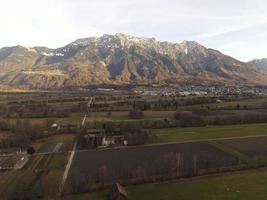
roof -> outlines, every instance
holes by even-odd
[[[116,183],[116,186],[120,194],[126,197],[128,197],[128,195],[126,191],[125,187],[124,187],[118,183]]]
[[[114,135],[109,137],[116,138],[124,138],[126,136],[122,135]]]
[[[54,123],[50,126],[53,127],[58,127],[58,124],[56,123]]]
[[[104,139],[107,141],[113,141],[114,139],[115,138],[109,136]]]
[[[103,137],[103,134],[96,134],[88,133],[90,134],[86,134],[83,136],[88,137],[99,138]]]
[[[103,129],[89,129],[88,128],[87,133],[103,132],[105,132],[105,130]]]

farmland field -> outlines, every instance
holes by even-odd
[[[56,118],[52,117],[52,119],[54,119],[56,123],[65,124],[70,124],[68,123],[75,124],[79,124],[81,121],[82,117],[83,117],[81,113],[73,113],[68,117],[60,117]],[[30,120],[32,124],[44,125],[46,121],[47,120],[51,118],[42,117],[44,118],[21,118],[13,117],[11,118],[6,118],[7,122],[12,123],[10,124],[15,124],[17,120],[17,119],[21,119],[21,120],[25,119],[26,120]]]
[[[219,141],[219,143],[230,147],[235,149],[244,154],[251,156],[266,156],[267,158],[267,137],[263,137],[259,138],[250,138],[236,139]]]
[[[20,170],[14,171],[0,172],[0,194],[2,199],[13,199],[13,197],[20,197],[20,199],[38,199],[42,197],[45,199],[54,199],[58,193],[60,181],[67,161],[68,156],[67,152],[62,154],[38,155],[33,155],[24,168]]]
[[[59,150],[59,151],[63,152],[62,151],[70,150],[72,147],[73,142],[75,135],[73,134],[61,134],[59,135],[51,136],[43,139],[37,140],[39,141],[34,142],[32,146],[36,149],[36,151],[40,153],[43,152],[52,152],[55,148],[57,144],[62,144],[62,145]]]
[[[265,166],[266,159],[262,159],[258,160],[258,157],[267,154],[267,136],[261,136],[261,137],[230,139],[196,142],[185,142],[173,144],[157,145],[153,145],[115,149],[92,150],[77,152],[75,156],[69,179],[69,184],[73,184],[70,182],[74,180],[76,184],[78,181],[82,191],[90,191],[91,189],[98,188],[99,184],[103,187],[118,181],[122,183],[129,184],[137,183],[142,180],[150,181],[165,177],[171,174],[175,177],[192,176],[198,174],[202,174],[209,171],[216,171],[223,168],[231,170],[240,166],[242,168],[252,166]],[[78,186],[71,185],[74,188]]]
[[[12,132],[6,131],[0,131],[0,140],[3,139],[9,138],[14,136]]]
[[[195,140],[203,140],[223,138],[233,137],[252,136],[263,135],[267,135],[267,124],[247,124],[243,125],[238,125],[216,126],[201,127],[185,128],[179,128],[157,129],[152,129],[149,138],[148,143],[162,143],[177,142]]]
[[[163,200],[196,200],[194,199],[203,200],[250,200],[254,199],[261,200],[265,200],[267,195],[266,184],[267,186],[267,169],[261,169],[259,170],[255,170],[239,172],[234,173],[215,176],[202,177],[185,180],[158,183],[152,184],[148,184],[140,186],[133,186],[127,188],[129,197],[129,200]],[[66,199],[71,200],[84,200],[88,199],[93,200],[103,200],[107,199],[107,192],[103,192],[90,194],[72,196]]]
[[[233,166],[238,164],[238,159],[210,145],[206,142],[195,142],[193,143],[174,144],[134,147],[117,149],[101,150],[92,150],[80,152],[77,152],[74,158],[70,179],[82,179],[80,180],[88,179],[84,186],[90,182],[91,187],[93,184],[105,182],[106,185],[117,180],[129,180],[156,177],[160,177],[167,174],[186,175],[191,175],[195,173],[199,170],[215,169],[217,168]]]
[[[0,198],[7,199],[7,197],[21,197],[25,199],[50,199],[57,198],[60,183],[70,152],[76,140],[78,145],[67,181],[64,187],[63,195],[93,191],[105,188],[116,182],[129,185],[140,184],[217,173],[267,165],[258,165],[258,160],[252,158],[259,156],[267,157],[267,132],[266,97],[242,97],[234,96],[224,97],[230,102],[212,103],[206,102],[216,102],[217,97],[212,96],[202,97],[166,97],[162,96],[148,97],[134,94],[126,95],[105,95],[95,96],[87,92],[82,93],[69,93],[19,94],[0,96],[1,117],[3,130],[0,134],[0,140],[10,136],[9,132],[13,134],[15,140],[3,147],[1,151],[16,152],[25,140],[23,151],[33,146],[37,153],[30,156],[30,161],[20,170],[6,171],[0,172]],[[187,199],[188,193],[196,191],[191,198],[198,199],[217,199],[213,191],[218,191],[218,199],[237,198],[237,196],[223,196],[223,185],[229,191],[236,191],[234,185],[229,184],[229,190],[225,186],[227,181],[221,183],[217,180],[200,178],[186,181],[181,180],[166,183],[150,184],[142,186],[129,186],[130,199],[177,199]],[[89,150],[87,145],[80,147],[78,142],[82,142],[89,129],[104,128],[108,136],[117,131],[124,135],[129,144],[146,144],[142,146],[128,147],[123,148],[117,147]],[[194,120],[187,125],[183,125],[183,118],[173,117],[176,110],[187,113]],[[105,192],[91,194],[88,199],[105,199]],[[141,117],[129,116],[130,110],[143,112]],[[233,124],[237,125],[194,127],[211,124]],[[88,114],[84,126],[71,126],[80,125],[85,114]],[[0,163],[15,163],[6,159],[2,156]],[[93,97],[93,102],[89,109],[87,101]],[[62,130],[50,126],[56,122]],[[246,136],[261,137],[239,139]],[[240,138],[236,140],[224,140],[235,137]],[[262,123],[260,124],[246,124],[240,125],[242,123]],[[178,128],[183,126],[193,126],[189,128]],[[204,123],[199,125],[198,122],[203,119]],[[164,127],[177,127],[173,128],[156,129]],[[193,182],[198,186],[191,186]],[[266,117],[256,117],[265,115]],[[203,182],[198,184],[198,180]],[[209,189],[208,184],[212,184]],[[232,120],[236,118],[240,120]]]
[[[23,158],[24,160],[24,156],[21,154],[13,154],[15,155],[5,156],[1,156],[0,159],[0,170],[1,168],[4,169],[13,168],[16,164],[21,159]]]
[[[101,121],[120,121],[131,120],[128,115],[128,111],[114,111],[116,112],[111,112],[110,116],[108,116],[108,112],[91,112],[87,117],[86,122]],[[80,124],[82,119],[84,115],[83,113],[78,112],[76,113],[71,113],[69,117],[65,117],[51,118],[54,119],[56,123],[63,124]],[[174,111],[144,111],[144,119],[159,119],[168,118],[173,116]],[[45,123],[49,118],[19,118],[22,119],[30,120],[32,124],[44,125]],[[15,124],[18,118],[16,117],[12,117],[14,118],[6,118],[7,121],[12,124]]]
[[[115,112],[111,112],[109,117],[108,115],[108,112],[92,112],[87,118],[87,122],[94,121],[112,121],[110,120],[118,121],[131,120],[128,115],[128,111],[117,111]],[[174,111],[144,111],[144,119],[159,119],[172,117]]]

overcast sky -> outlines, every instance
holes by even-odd
[[[63,46],[81,37],[99,36],[106,33],[113,34],[118,32],[137,36],[154,37],[161,41],[180,42],[184,40],[195,40],[208,47],[216,49],[244,61],[256,58],[267,57],[267,0],[0,0],[0,47],[20,44],[26,46],[47,46],[53,48]]]

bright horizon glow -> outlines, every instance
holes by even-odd
[[[178,43],[184,40],[193,40],[198,42],[207,47],[218,50],[225,54],[232,56],[243,61],[247,61],[257,58],[267,57],[267,2],[263,0],[193,0],[113,0],[33,0],[9,0],[1,2],[0,13],[0,34],[1,36],[0,47],[20,45],[25,46],[46,46],[50,48],[57,48],[65,45],[77,39],[86,37],[99,36],[106,34],[122,33],[135,36],[148,37],[154,37],[158,40]]]

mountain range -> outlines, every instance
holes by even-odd
[[[58,89],[72,87],[81,87],[93,85],[104,84],[124,85],[133,84],[162,84],[166,83],[187,84],[223,84],[232,85],[236,84],[253,85],[267,85],[267,59],[256,60],[246,63],[223,54],[216,50],[207,48],[194,41],[184,41],[180,43],[160,42],[153,38],[145,38],[129,36],[120,33],[113,35],[104,35],[100,37],[94,37],[79,39],[63,47],[55,49],[51,49],[46,47],[25,47],[21,46],[7,47],[0,48],[0,85],[17,88],[40,89]]]

